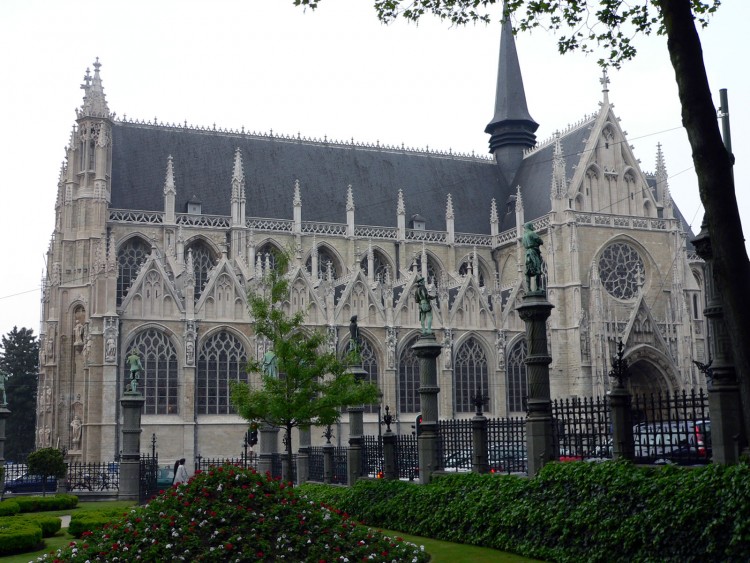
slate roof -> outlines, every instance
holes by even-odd
[[[445,211],[448,193],[452,194],[456,232],[490,233],[490,200],[495,197],[500,205],[507,189],[494,161],[413,151],[367,147],[166,126],[157,126],[118,121],[113,126],[112,208],[162,211],[164,182],[168,155],[173,156],[176,191],[176,212],[184,212],[187,200],[194,195],[202,202],[202,213],[212,215],[230,215],[231,180],[235,150],[239,148],[242,156],[246,187],[246,216],[287,219],[293,218],[293,193],[295,179],[300,181],[303,221],[346,223],[346,186],[352,184],[355,207],[355,222],[359,225],[396,226],[397,191],[403,189],[407,221],[415,212],[425,217],[428,230],[446,230]]]

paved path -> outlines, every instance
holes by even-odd
[[[69,524],[71,519],[71,515],[61,515],[60,518],[62,522],[61,528],[65,528],[69,527]]]

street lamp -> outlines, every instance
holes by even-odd
[[[624,381],[629,376],[628,363],[623,357],[624,356],[622,339],[620,339],[617,345],[618,351],[617,355],[612,358],[612,368],[609,373],[610,377],[616,378],[617,382],[616,388],[620,389],[624,389]]]

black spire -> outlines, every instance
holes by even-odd
[[[485,132],[491,135],[489,143],[490,152],[494,154],[498,163],[502,165],[508,182],[512,180],[523,156],[523,150],[532,147],[536,144],[535,130],[539,127],[528,112],[523,82],[510,20],[506,18],[503,22],[501,35],[494,116],[490,123],[485,127]]]

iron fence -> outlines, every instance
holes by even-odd
[[[552,406],[555,442],[558,446],[558,453],[560,461],[611,459],[613,456],[612,427],[610,415],[609,397],[580,398],[558,399],[553,401]]]
[[[339,484],[348,484],[347,457],[347,447],[342,446],[340,447],[334,447],[333,458],[333,468],[332,483]]]
[[[324,480],[324,452],[323,447],[311,447],[308,448],[308,480],[310,481],[322,483]]]
[[[271,474],[273,477],[284,478],[283,467],[287,460],[287,453],[273,453],[271,459]],[[293,454],[292,467],[292,482],[297,482],[297,477],[296,467],[297,465],[297,454]]]
[[[708,463],[712,457],[711,430],[707,396],[702,389],[665,394],[637,395],[632,399],[632,408],[634,423],[633,432],[635,461],[641,463],[672,463],[689,465]]]
[[[195,458],[195,471],[204,471],[212,467],[215,467],[227,464],[234,465],[245,468],[257,469],[257,455],[253,452],[248,452],[247,456],[243,455],[236,458],[205,458],[199,455]]]
[[[491,418],[487,420],[488,434],[488,464],[491,472],[514,473],[524,473],[528,472],[526,433],[526,417],[508,417],[506,418]]]
[[[21,477],[28,473],[27,465],[24,463],[15,463],[11,464],[7,464],[4,466],[5,472],[4,477],[4,481],[7,482],[12,481]]]
[[[382,436],[372,436],[366,435],[363,437],[362,458],[362,475],[372,477],[382,477],[384,465],[383,448]]]
[[[67,464],[67,487],[69,492],[100,491],[110,491],[115,492],[119,491],[119,463],[115,462],[99,463],[90,463],[72,462]]]
[[[396,439],[395,458],[399,479],[406,479],[412,481],[419,476],[419,462],[417,437],[413,435],[397,435]]]
[[[472,429],[471,420],[467,419],[439,420],[438,429],[438,464],[446,471],[471,471],[473,446]]]
[[[139,502],[142,504],[157,494],[159,490],[157,485],[158,465],[158,453],[152,456],[147,454],[140,455],[139,476]]]

